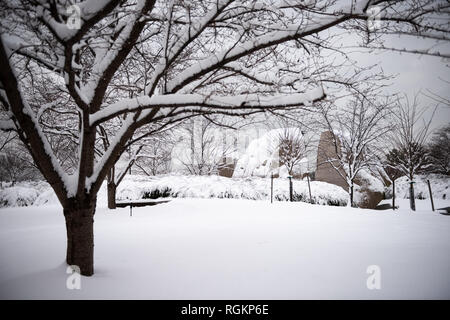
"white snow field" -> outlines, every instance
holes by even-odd
[[[150,207],[135,208],[131,218],[128,208],[112,210],[99,208],[95,216],[95,276],[81,278],[81,290],[69,290],[66,286],[68,275],[64,261],[66,242],[65,227],[61,207],[54,205],[0,209],[0,299],[7,299],[205,299],[402,299],[431,298],[450,299],[450,217],[428,211],[388,210],[382,211],[315,205],[299,202],[276,202],[228,199],[174,199],[168,203]],[[380,268],[380,289],[369,290],[367,286],[368,267],[374,265]]]

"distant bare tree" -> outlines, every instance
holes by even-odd
[[[0,131],[0,152],[12,141],[17,138],[15,132],[11,131]]]
[[[117,159],[116,163],[112,166],[107,174],[106,180],[107,182],[107,200],[109,209],[116,209],[116,194],[117,188],[124,178],[135,162],[143,146],[136,143],[134,153],[131,149],[131,146],[128,146],[127,150],[124,155],[128,154],[128,158],[124,167],[119,171],[116,169],[116,165],[119,159]],[[99,135],[102,142],[104,150],[96,149],[96,154],[103,155],[108,149],[110,147],[109,130],[114,130],[115,127],[110,125],[106,130],[104,126],[99,126]]]
[[[440,174],[450,175],[450,124],[447,125],[434,132],[429,149],[430,160],[432,167],[432,171]]]
[[[233,149],[231,145],[224,144],[223,137],[223,133],[220,126],[215,125],[211,120],[204,118],[193,119],[182,126],[181,133],[183,137],[182,143],[183,147],[178,150],[175,155],[177,161],[179,161],[188,173],[194,175],[207,175],[216,174],[221,167],[225,165],[224,160],[227,156],[232,153]]]
[[[299,127],[300,123],[294,123],[285,119],[279,123],[284,127],[279,129],[279,131],[272,142],[269,143],[268,150],[270,154],[277,153],[280,166],[284,166],[291,177],[299,174],[303,174],[309,170],[309,168],[303,168],[302,161],[309,156],[310,149],[313,136],[306,136],[304,131]]]
[[[142,172],[147,175],[152,176],[168,173],[171,168],[171,157],[173,148],[175,144],[175,139],[172,132],[166,132],[163,134],[158,134],[149,138],[144,140],[143,143],[144,147],[141,153],[136,159],[135,166]]]
[[[423,170],[425,166],[429,164],[429,159],[425,145],[430,132],[430,125],[434,115],[436,108],[432,111],[431,116],[427,122],[423,117],[428,108],[423,108],[419,107],[419,94],[416,94],[411,102],[407,96],[404,97],[403,101],[399,100],[398,105],[394,114],[395,128],[390,137],[395,147],[387,154],[387,164],[399,170],[408,177],[410,184],[409,194],[410,200],[410,208],[415,211],[415,200],[413,182],[414,184],[414,177]]]
[[[107,186],[108,208],[111,209],[116,209],[116,196],[117,188],[138,158],[141,151],[144,145],[138,145],[136,151],[128,156],[128,160],[126,161],[126,165],[118,172],[116,172],[116,166],[113,166],[107,176]]]
[[[16,141],[15,143],[7,145],[0,154],[0,181],[9,181],[13,185],[17,182],[27,180],[35,180],[41,176],[31,157],[28,152],[24,147],[20,145],[20,141]]]
[[[349,196],[348,206],[354,206],[354,192],[355,180],[360,172],[365,169],[368,170],[380,165],[380,152],[378,148],[379,144],[392,129],[392,125],[389,120],[392,115],[392,103],[387,98],[383,102],[377,101],[375,97],[371,97],[367,95],[356,95],[354,99],[346,106],[335,110],[328,108],[322,109],[322,122],[325,129],[329,131],[334,150],[330,152],[327,150],[319,150],[323,155],[324,162],[331,166],[342,178],[347,183]]]
[[[279,154],[279,158],[280,164],[284,165],[291,176],[293,175],[293,171],[296,166],[299,165],[300,161],[306,156],[305,151],[306,150],[303,139],[303,134],[299,128],[286,128],[278,134],[277,141],[278,148]]]

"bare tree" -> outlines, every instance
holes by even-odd
[[[209,118],[198,118],[192,119],[183,125],[179,130],[182,137],[177,148],[175,149],[174,154],[175,160],[179,162],[187,173],[194,175],[206,175],[217,174],[219,169],[227,163],[223,160],[231,154],[234,146],[224,143],[224,134],[220,126],[215,125]]]
[[[68,1],[7,0],[1,2],[0,40],[0,101],[7,115],[0,128],[15,128],[39,169],[54,190],[64,209],[67,233],[67,264],[79,266],[82,275],[92,275],[94,271],[93,254],[94,243],[93,224],[97,193],[104,180],[127,146],[156,132],[134,134],[138,129],[150,123],[157,124],[161,128],[197,115],[223,114],[237,116],[248,116],[263,111],[296,108],[315,103],[325,97],[324,90],[318,83],[321,79],[311,59],[302,59],[307,56],[320,56],[323,47],[333,48],[335,29],[355,31],[376,36],[384,34],[414,35],[442,42],[448,41],[448,3],[440,1],[376,1],[372,0],[340,2],[331,0],[273,4],[250,1],[157,1],[153,0],[131,1],[113,0],[105,1],[87,0],[76,3],[80,15],[67,13]],[[75,134],[77,166],[72,172],[66,171],[55,155],[44,126],[37,118],[45,111],[32,94],[33,83],[42,82],[49,79],[48,88],[60,88],[65,102],[57,102],[57,107],[64,115],[56,125]],[[98,127],[119,118],[123,121],[111,139],[108,149],[101,155],[97,152],[102,142],[98,138]],[[379,29],[371,32],[366,26],[371,5],[377,5],[381,12]],[[419,54],[446,55],[429,49]],[[403,51],[419,53],[412,47]],[[123,75],[128,72],[130,81]]]
[[[278,160],[280,165],[285,167],[290,176],[301,175],[310,170],[307,168],[302,168],[309,163],[303,164],[303,162],[308,155],[308,152],[311,152],[310,147],[312,136],[306,137],[304,132],[298,127],[289,126],[289,122],[283,121],[283,122],[287,127],[281,128],[275,138],[274,143],[269,146],[270,150],[268,151],[272,154],[277,151],[278,155]]]
[[[387,161],[388,165],[400,171],[408,177],[410,185],[410,208],[415,211],[414,181],[414,177],[423,170],[425,166],[429,165],[429,156],[427,152],[425,144],[430,132],[430,125],[437,107],[433,111],[428,121],[424,120],[423,115],[428,109],[419,106],[419,94],[416,94],[411,102],[407,95],[403,100],[398,102],[398,107],[394,113],[395,123],[395,129],[391,137],[394,147],[387,155]]]
[[[373,97],[358,95],[348,105],[338,110],[334,110],[330,108],[323,108],[322,113],[324,128],[329,131],[329,138],[334,150],[318,150],[323,156],[321,161],[332,167],[345,182],[348,188],[349,197],[348,206],[354,206],[354,193],[355,181],[362,170],[370,170],[379,165],[381,152],[378,149],[378,145],[392,129],[392,125],[389,119],[392,115],[392,103],[387,99],[382,102],[378,101]],[[323,163],[318,163],[318,166],[323,165]]]
[[[167,173],[170,163],[171,149],[174,143],[169,139],[170,133],[164,131],[162,136],[161,132],[147,138],[143,139],[136,143],[128,146],[126,152],[124,152],[121,158],[122,167],[118,168],[117,162],[110,170],[107,176],[107,200],[109,209],[116,209],[116,197],[117,189],[127,174],[132,174],[132,166],[136,166],[139,170],[148,175],[155,175],[162,172]],[[106,152],[110,144],[106,130],[102,130],[102,138]]]
[[[144,140],[143,143],[144,147],[141,153],[137,158],[135,164],[136,168],[143,173],[149,176],[155,176],[161,174],[165,174],[169,173],[171,169],[172,151],[175,144],[175,139],[172,132],[164,132],[164,134],[157,134]]]
[[[429,153],[433,172],[450,175],[450,124],[448,124],[434,132],[429,149],[428,153]]]
[[[278,136],[278,141],[279,159],[281,164],[285,166],[289,174],[289,175],[293,175],[293,170],[300,162],[305,156],[305,146],[303,142],[303,135],[301,131],[297,128],[294,130],[284,129]]]
[[[11,142],[15,139],[17,138],[17,137],[14,132],[10,131],[5,131],[7,132],[1,131],[0,132],[0,152]]]
[[[129,155],[125,165],[121,171],[116,172],[116,163],[111,167],[107,175],[107,200],[109,209],[116,209],[116,196],[117,188],[138,158],[139,154],[144,146],[142,145],[138,145],[134,153],[130,154]],[[105,137],[105,150],[109,149],[109,140]],[[131,150],[127,150],[131,153]]]
[[[13,185],[17,182],[21,181],[30,180],[35,180],[40,178],[39,170],[36,167],[27,150],[22,146],[20,141],[16,141],[7,145],[0,153],[0,181],[9,181]]]

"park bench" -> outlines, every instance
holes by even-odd
[[[155,201],[151,200],[153,201],[142,201],[122,202],[117,202],[115,207],[124,208],[128,206],[130,207],[130,216],[132,216],[132,208],[135,207],[152,206],[164,203],[170,202],[170,200],[159,200]]]

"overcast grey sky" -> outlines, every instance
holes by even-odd
[[[373,53],[357,53],[350,55],[356,60],[364,64],[370,64],[379,63],[385,72],[389,74],[396,74],[397,76],[392,82],[392,86],[387,89],[391,93],[398,92],[407,94],[411,98],[420,91],[427,93],[427,89],[447,99],[450,99],[450,61],[444,58],[406,53],[390,52],[382,52],[378,51]],[[390,46],[398,48],[423,49],[435,44],[428,42],[426,43],[415,38],[395,37],[386,42],[386,46]],[[432,128],[437,128],[450,122],[450,107],[441,105],[437,110],[432,123]],[[430,111],[425,113],[424,117],[430,117],[432,108],[438,104],[433,100],[421,94],[420,101],[423,106],[429,106]],[[450,44],[433,49],[443,52],[450,53]]]
[[[333,42],[338,45],[353,47],[350,49],[345,49],[351,59],[356,61],[359,66],[367,66],[377,64],[388,75],[396,75],[396,77],[389,82],[393,85],[385,89],[387,93],[392,93],[406,94],[411,100],[417,93],[421,92],[426,94],[430,91],[446,99],[450,100],[450,60],[434,56],[430,56],[408,53],[401,53],[393,51],[383,51],[377,50],[370,52],[359,47],[362,39],[361,34],[357,35],[354,32],[348,33],[337,28],[333,30],[339,33],[339,40]],[[413,50],[433,49],[442,53],[450,54],[450,44],[442,44],[438,47],[435,40],[425,40],[414,37],[402,36],[389,36],[383,35],[385,47],[406,48]],[[432,123],[432,130],[440,127],[450,122],[450,106],[440,104],[434,116]],[[428,107],[428,111],[423,114],[428,121],[437,102],[422,94],[419,99],[420,105],[424,107]]]

